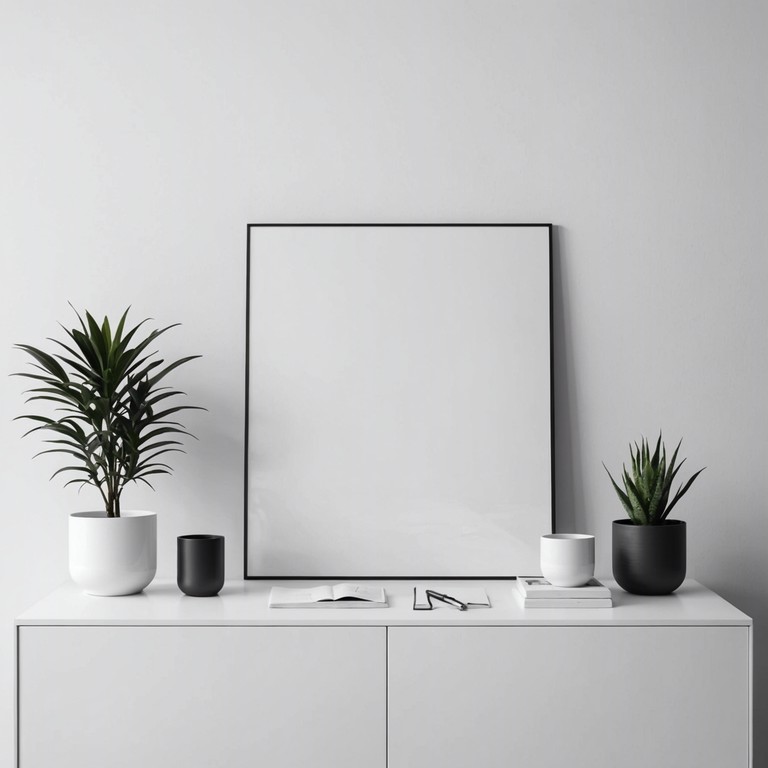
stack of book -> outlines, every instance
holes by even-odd
[[[612,599],[610,589],[593,577],[586,585],[578,587],[556,587],[542,577],[527,577],[517,576],[515,582],[514,589],[524,608],[599,608],[612,607]]]

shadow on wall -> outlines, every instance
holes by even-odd
[[[580,476],[574,469],[574,461],[577,454],[578,437],[573,390],[573,374],[572,341],[567,320],[570,307],[567,285],[564,251],[565,229],[561,226],[552,226],[552,314],[554,403],[554,444],[556,532],[572,532],[578,530],[577,519],[583,519],[584,502],[583,485],[575,479]]]

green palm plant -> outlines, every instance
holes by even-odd
[[[637,525],[661,525],[704,468],[697,471],[685,484],[681,484],[670,501],[672,483],[686,459],[677,464],[677,458],[682,439],[678,444],[668,465],[665,447],[660,433],[654,452],[650,454],[649,444],[646,438],[641,438],[641,444],[630,444],[631,464],[631,475],[624,464],[622,473],[623,491],[618,485],[603,462],[604,467],[622,504],[633,523]]]
[[[55,417],[34,413],[16,417],[37,423],[25,435],[41,430],[53,435],[44,442],[53,446],[36,454],[65,453],[70,460],[52,475],[51,479],[62,472],[76,475],[65,484],[92,485],[100,491],[108,517],[119,517],[121,493],[128,482],[141,482],[152,487],[148,477],[171,473],[171,467],[160,458],[173,451],[182,452],[180,436],[192,436],[179,422],[169,418],[183,410],[200,409],[196,406],[170,404],[168,399],[185,394],[162,384],[167,374],[200,355],[189,356],[167,364],[148,348],[159,336],[179,324],[153,330],[142,338],[138,332],[148,318],[128,330],[125,325],[128,312],[126,308],[114,330],[106,316],[100,326],[88,311],[84,318],[75,310],[80,327],[71,329],[62,326],[68,337],[66,342],[49,338],[58,348],[53,355],[26,344],[14,345],[31,357],[34,370],[15,374],[33,380],[37,385],[27,391],[27,402],[42,401],[55,406]]]

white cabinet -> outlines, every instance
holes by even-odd
[[[385,676],[386,632],[384,628],[326,627],[224,627],[39,626],[19,628],[19,757],[23,768],[137,768],[204,768],[328,766],[385,768]]]
[[[748,697],[748,629],[744,627],[558,627],[397,627],[389,630],[389,768],[416,768],[420,766],[506,768],[594,768],[598,766],[629,768],[731,768],[748,765],[749,702]]]
[[[752,675],[752,620],[703,586],[688,581],[672,597],[644,598],[614,590],[614,609],[523,610],[514,598],[511,582],[485,583],[493,607],[489,610],[412,612],[413,583],[385,582],[390,608],[360,610],[268,610],[269,583],[228,583],[218,598],[198,599],[182,596],[174,584],[155,582],[141,595],[117,598],[91,598],[68,584],[17,618],[17,768],[161,768],[311,767],[316,768],[617,768],[749,768],[751,761]]]

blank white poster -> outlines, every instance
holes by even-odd
[[[538,536],[552,530],[552,449],[550,287],[550,227],[546,225],[441,226],[375,225],[253,225],[249,227],[248,395],[246,509],[246,577],[499,577],[538,572]]]

